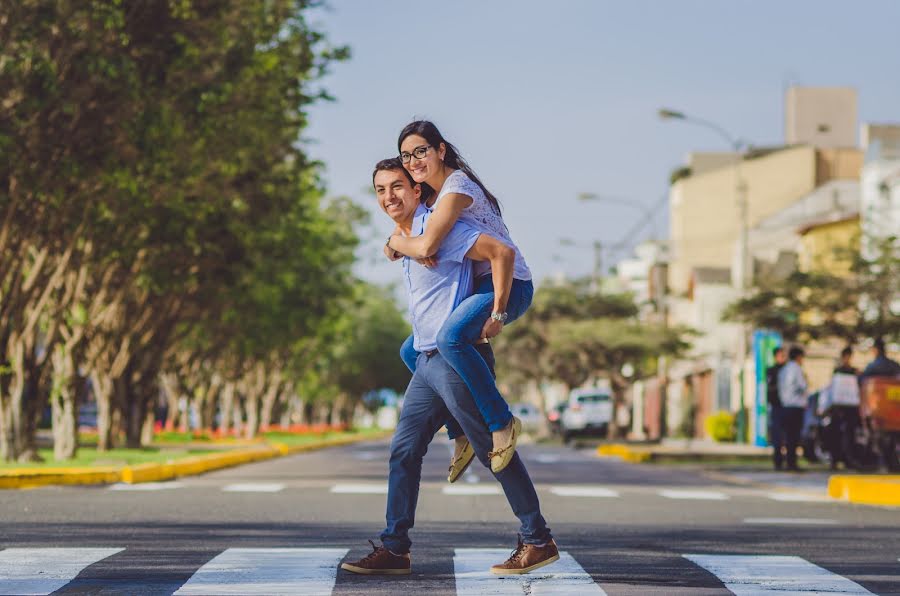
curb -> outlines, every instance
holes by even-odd
[[[829,496],[856,504],[874,505],[900,507],[900,476],[896,475],[888,476],[860,475],[856,476],[836,475],[829,478],[828,491]]]
[[[121,482],[130,484],[165,481],[180,477],[197,475],[216,470],[268,459],[371,440],[376,440],[389,436],[390,432],[362,436],[322,440],[302,445],[292,446],[276,442],[264,445],[234,449],[225,452],[193,456],[165,463],[146,463],[119,467],[45,468],[23,468],[0,471],[0,489],[21,489],[52,485],[67,485],[110,484]]]
[[[632,463],[643,463],[651,460],[653,455],[652,452],[645,450],[637,450],[622,444],[599,445],[597,451],[597,455],[607,457],[618,457],[627,462]]]

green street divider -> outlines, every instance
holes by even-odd
[[[830,477],[828,487],[828,493],[831,497],[858,504],[900,507],[900,475],[835,475]]]
[[[16,489],[31,488],[49,485],[84,485],[95,484],[159,482],[181,477],[203,474],[211,471],[293,454],[383,438],[392,433],[385,433],[327,439],[293,446],[278,442],[215,453],[187,457],[163,463],[149,463],[116,467],[111,466],[71,468],[19,468],[8,470],[0,470],[0,489]]]

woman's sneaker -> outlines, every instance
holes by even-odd
[[[498,575],[513,575],[524,574],[552,563],[559,559],[558,547],[553,539],[542,546],[524,544],[519,537],[518,545],[506,562],[491,567],[491,573]]]
[[[472,462],[475,455],[474,450],[466,437],[457,437],[455,441],[455,447],[453,456],[452,456],[449,469],[448,482],[453,483],[459,478]]]
[[[372,575],[405,575],[411,573],[411,559],[409,554],[398,555],[393,553],[383,546],[376,547],[373,541],[369,540],[374,552],[353,563],[342,563],[340,568],[354,573]]]
[[[490,459],[492,472],[500,472],[508,465],[514,455],[517,442],[521,433],[521,422],[517,417],[513,417],[509,424],[504,428],[500,430],[492,432],[493,446],[493,450],[489,452],[488,456]]]

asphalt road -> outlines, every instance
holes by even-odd
[[[515,546],[517,523],[491,475],[479,466],[450,488],[445,479],[450,444],[439,435],[426,458],[413,543],[413,574],[406,577],[365,577],[334,570],[341,560],[357,559],[371,549],[365,540],[377,538],[384,521],[388,442],[367,443],[277,459],[168,483],[127,487],[53,487],[0,493],[0,594],[267,594],[544,594],[675,595],[827,593],[900,595],[900,509],[857,506],[825,500],[820,492],[734,484],[693,471],[629,464],[562,447],[522,446],[520,450],[538,489],[545,515],[564,554],[562,561],[523,578],[497,578],[485,573],[490,563],[501,562]]]

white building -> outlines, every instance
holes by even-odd
[[[862,142],[866,153],[860,179],[861,187],[861,227],[863,238],[863,250],[866,251],[872,240],[893,235],[900,235],[900,125],[883,125],[865,124],[862,128]]]

